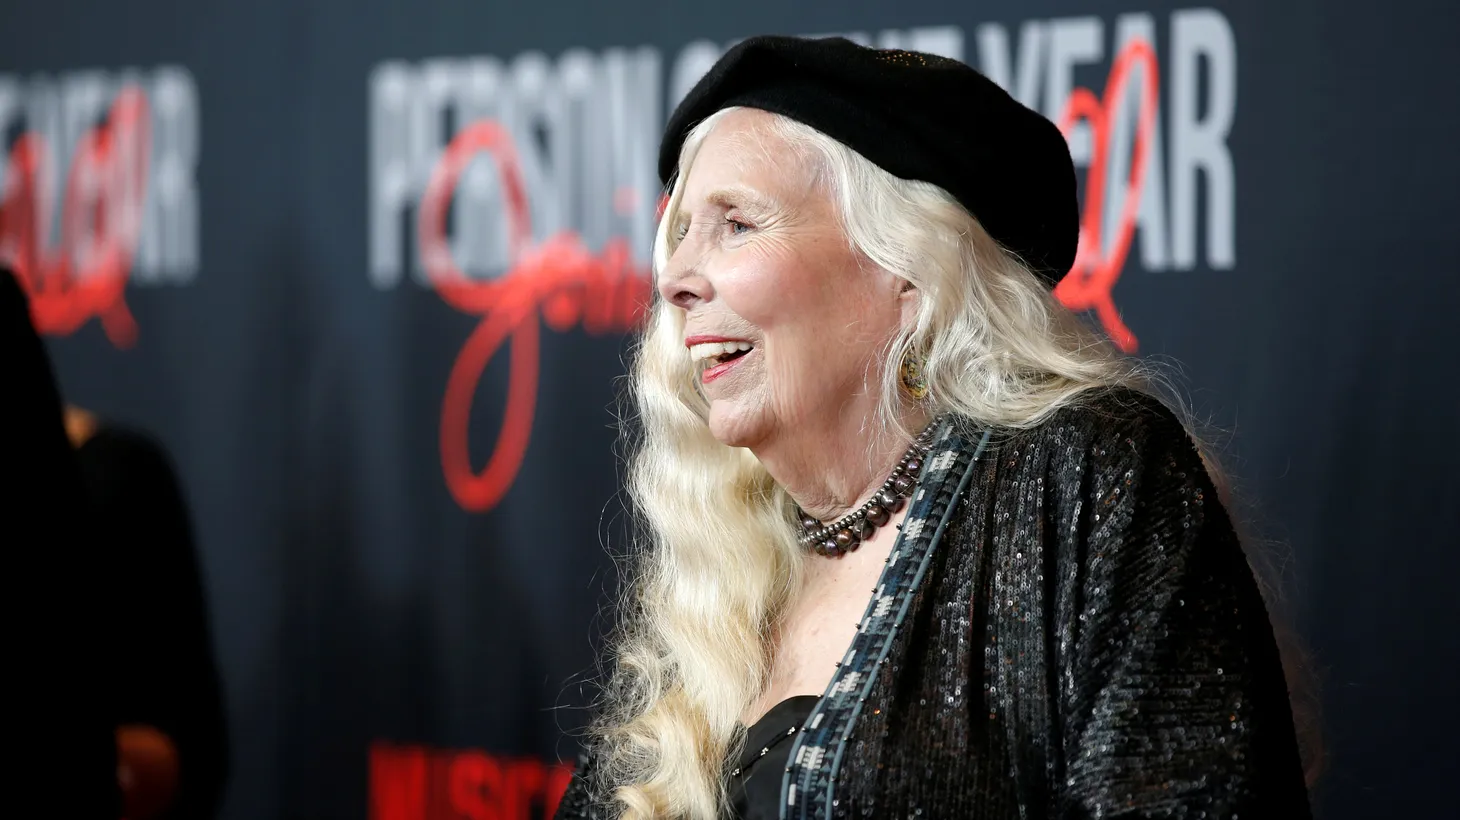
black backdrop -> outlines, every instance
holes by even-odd
[[[1100,257],[1061,293],[1082,310],[1107,293],[1137,352],[1181,361],[1196,407],[1230,433],[1227,451],[1260,532],[1290,556],[1291,612],[1321,665],[1329,766],[1319,793],[1324,818],[1443,815],[1457,766],[1457,540],[1460,451],[1451,311],[1460,303],[1457,251],[1460,15],[1449,2],[1219,2],[1208,8],[1156,2],[655,3],[264,0],[252,2],[7,2],[0,12],[0,127],[10,159],[3,172],[9,204],[0,251],[58,276],[35,301],[69,400],[158,433],[175,455],[195,511],[234,737],[234,767],[226,818],[537,817],[561,783],[587,672],[615,575],[603,549],[622,531],[612,411],[654,219],[653,149],[667,108],[728,41],[757,32],[844,33],[956,55],[994,75],[1029,105],[1060,119],[1073,89],[1086,88],[1110,114],[1105,127],[1071,134],[1080,164],[1126,180],[1137,152],[1147,157],[1141,184],[1108,187]],[[482,148],[461,176],[444,230],[474,288],[431,288],[418,221],[450,140]],[[66,232],[58,225],[100,201],[106,227]],[[1159,80],[1153,121],[1136,125],[1146,81]],[[1153,48],[1158,72],[1141,70],[1142,43]],[[1139,191],[1133,224],[1120,210]],[[120,251],[110,268],[94,246]]]

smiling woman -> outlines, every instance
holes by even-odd
[[[1307,800],[1281,662],[1263,600],[1200,452],[1178,416],[1151,396],[1160,382],[1098,338],[1049,294],[1073,260],[1077,238],[1074,169],[1059,131],[963,64],[913,52],[875,51],[842,41],[756,37],[729,51],[672,116],[661,152],[661,174],[673,185],[656,245],[657,300],[633,372],[640,427],[629,480],[643,535],[598,721],[582,765],[559,809],[559,817],[798,817],[897,816],[1028,818],[1308,815]]]
[[[739,359],[722,356],[699,375],[712,435],[726,445],[755,448],[778,434],[836,414],[853,422],[875,409],[877,392],[866,387],[883,381],[875,370],[885,358],[887,343],[917,305],[916,293],[901,278],[871,263],[847,240],[828,181],[812,155],[781,129],[777,116],[754,108],[726,109],[701,126],[694,155],[686,158],[694,167],[672,197],[665,220],[674,234],[658,272],[659,294],[675,310],[667,313],[686,345],[716,342],[749,348]],[[796,448],[846,445],[840,429],[825,429],[825,441],[802,440]],[[860,492],[860,487],[807,487],[827,496],[816,503],[829,508],[837,503],[832,492]],[[787,451],[781,460],[789,461],[798,455]]]

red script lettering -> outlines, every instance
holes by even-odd
[[[633,265],[626,240],[610,239],[598,254],[591,253],[572,231],[559,232],[539,245],[533,245],[527,193],[510,133],[496,121],[485,120],[473,123],[454,137],[431,175],[420,205],[417,229],[422,262],[437,293],[453,308],[482,318],[461,349],[448,378],[441,414],[440,446],[444,480],[457,503],[467,511],[482,512],[495,507],[514,481],[528,446],[533,422],[539,371],[540,318],[559,333],[580,324],[590,333],[624,332],[638,325],[646,310],[651,278],[649,270]],[[455,263],[446,236],[446,215],[457,183],[472,159],[484,151],[496,164],[506,207],[511,267],[502,277],[489,281],[469,281]],[[471,407],[484,369],[508,339],[511,343],[505,413],[494,449],[481,473],[474,470],[469,461],[468,440]]]
[[[1137,350],[1137,338],[1124,323],[1114,302],[1113,289],[1128,255],[1155,126],[1158,84],[1156,57],[1148,42],[1132,39],[1117,56],[1109,73],[1103,102],[1088,88],[1075,88],[1057,125],[1066,136],[1080,120],[1088,122],[1093,139],[1093,154],[1086,181],[1086,194],[1076,258],[1071,270],[1054,289],[1055,296],[1070,310],[1093,310],[1114,343],[1127,353]],[[1137,63],[1142,67],[1143,87],[1126,198],[1123,203],[1112,247],[1102,252],[1101,240],[1104,217],[1106,177],[1110,160],[1110,113],[1118,111],[1130,84],[1130,72]]]
[[[139,236],[150,153],[149,110],[142,90],[130,85],[119,92],[103,124],[85,133],[79,140],[65,186],[58,246],[48,248],[51,208],[55,195],[45,170],[50,146],[34,131],[20,135],[8,156],[7,177],[10,181],[0,206],[0,258],[9,262],[30,299],[33,320],[41,333],[69,335],[95,315],[114,346],[124,348],[134,345],[138,328],[123,298]]]

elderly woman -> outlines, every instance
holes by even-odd
[[[929,818],[1306,817],[1309,809],[1280,657],[1262,597],[1200,454],[1179,418],[1157,401],[1139,364],[1121,358],[1053,300],[1050,288],[1072,264],[1077,242],[1076,181],[1069,152],[1059,131],[964,64],[925,54],[865,49],[848,41],[758,37],[731,49],[670,117],[659,170],[673,184],[655,249],[658,297],[633,372],[642,433],[632,461],[631,490],[643,524],[643,547],[588,752],[559,809],[559,817],[925,817]]]

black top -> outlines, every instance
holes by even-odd
[[[819,699],[813,695],[791,697],[775,705],[748,729],[746,744],[739,763],[730,773],[732,817],[738,820],[774,820],[779,817],[783,777],[795,734],[799,732]]]
[[[4,425],[0,427],[0,518],[5,562],[6,646],[6,734],[11,750],[6,763],[6,782],[20,785],[36,816],[115,820],[119,815],[115,729],[111,711],[111,684],[117,677],[105,626],[113,614],[104,599],[105,574],[96,561],[104,551],[92,534],[80,470],[65,431],[59,392],[45,348],[30,319],[28,300],[11,271],[0,266],[0,377],[4,384]]]
[[[143,433],[103,424],[77,451],[93,513],[114,606],[108,620],[121,667],[107,681],[113,692],[117,725],[144,724],[162,731],[175,743],[179,762],[178,792],[164,820],[201,820],[215,816],[227,768],[225,721],[219,679],[214,660],[205,596],[188,510],[173,468],[161,444]]]
[[[1031,430],[998,432],[988,438],[967,419],[945,426],[933,446],[901,532],[856,636],[791,751],[791,787],[780,815],[792,818],[922,817],[979,820],[1077,820],[1081,818],[1266,817],[1295,819],[1311,817],[1280,654],[1259,587],[1196,447],[1175,417],[1154,401],[1125,390],[1090,394]],[[558,809],[560,818],[616,817],[609,787],[592,788],[598,751],[591,749]]]

